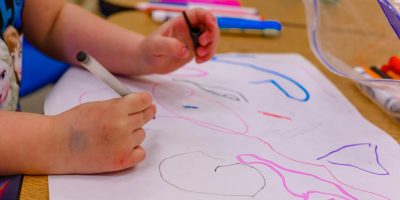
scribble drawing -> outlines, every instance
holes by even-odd
[[[344,188],[340,185],[336,183],[313,174],[296,170],[290,169],[277,164],[271,161],[261,157],[254,154],[244,154],[236,156],[241,164],[253,165],[255,164],[264,166],[268,168],[278,175],[281,181],[281,184],[290,195],[298,199],[306,200],[315,199],[316,196],[321,197],[320,199],[333,199],[337,200],[341,199],[346,200],[356,200],[357,198],[353,196]],[[300,182],[305,184],[295,184]]]
[[[154,97],[159,106],[165,109],[172,114],[169,118],[174,118],[182,120],[186,120],[203,128],[215,131],[217,133],[222,133],[232,135],[241,135],[246,138],[256,140],[265,145],[267,149],[279,156],[295,163],[300,163],[308,166],[312,166],[321,169],[321,168],[328,173],[331,178],[335,180],[337,185],[342,185],[355,190],[371,195],[371,199],[381,199],[390,200],[390,198],[380,194],[370,191],[354,187],[343,182],[325,165],[312,163],[304,161],[298,160],[295,158],[290,157],[278,151],[266,140],[257,136],[249,135],[249,126],[242,116],[238,114],[235,110],[219,102],[196,95],[194,91],[180,88],[178,93],[177,93],[170,89],[174,87],[166,84],[161,85],[159,84],[154,84],[152,91]],[[243,131],[239,131],[237,128],[233,128],[229,126],[226,126],[218,121],[207,121],[201,120],[196,116],[188,115],[185,113],[180,113],[178,108],[174,106],[176,99],[182,99],[186,102],[193,102],[185,98],[191,98],[203,101],[207,101],[208,106],[211,101],[211,105],[215,103],[217,107],[211,109],[218,110],[220,114],[224,113],[224,116],[234,115],[237,119],[232,120],[225,117],[225,120],[230,122],[228,123],[232,125],[242,124],[241,126],[247,127]],[[285,137],[291,138],[308,133],[322,125],[322,121],[317,123],[312,123],[305,127],[296,127],[285,132],[281,133]],[[318,196],[324,195],[324,197],[328,194],[308,193],[317,199],[326,199],[326,198],[318,198]],[[168,101],[170,95],[174,96],[173,101]],[[339,198],[334,196],[330,199],[337,199]],[[283,132],[280,129],[279,132]]]
[[[195,93],[196,92],[192,88],[185,85],[174,83],[166,83],[162,84],[155,84],[152,89],[152,93],[154,98],[159,105],[173,115],[180,119],[182,119],[202,127],[229,134],[239,135],[246,134],[249,130],[248,125],[240,115],[232,109],[225,105],[217,101],[212,100]],[[181,106],[186,104],[188,102],[202,109],[187,109]],[[218,115],[215,115],[215,110],[218,110]],[[223,119],[220,114],[220,113],[224,114]]]
[[[370,143],[359,143],[357,144],[352,144],[343,146],[324,155],[316,159],[319,160],[326,159],[330,164],[347,167],[351,167],[371,174],[378,175],[389,175],[388,169],[387,171],[379,161],[378,150],[378,146]]]
[[[162,180],[166,183],[182,191],[203,194],[222,196],[254,197],[262,190],[266,187],[266,179],[255,167],[240,163],[228,164],[222,159],[210,156],[198,150],[197,152],[183,153],[166,158],[159,163],[159,172]]]
[[[176,81],[190,84],[197,87],[202,90],[213,95],[214,95],[225,98],[230,100],[239,102],[240,101],[249,102],[247,98],[241,93],[237,91],[230,89],[218,86],[207,85],[198,83],[190,80],[178,79],[174,79],[174,81]]]
[[[172,115],[166,115],[166,117],[190,122],[204,128],[215,131],[215,133],[222,133],[232,135],[240,135],[248,139],[253,139],[265,144],[268,150],[281,157],[298,164],[302,164],[324,170],[329,174],[327,177],[335,180],[337,185],[340,185],[372,196],[366,199],[381,199],[390,200],[391,198],[385,196],[377,193],[352,186],[340,180],[333,171],[329,169],[326,165],[319,163],[313,163],[299,160],[278,151],[266,140],[258,136],[248,134],[250,128],[242,116],[232,108],[210,98],[196,94],[192,88],[186,88],[169,82],[160,84],[156,83],[152,83],[152,92],[156,102],[160,104],[158,105]],[[188,109],[181,107],[187,103],[189,103],[203,108],[197,110],[189,109],[189,111],[196,112],[205,108],[213,110],[218,110],[219,114],[223,113],[226,121],[229,121],[229,126],[221,121],[207,119],[213,116],[202,117],[188,114]],[[306,134],[322,125],[322,123],[313,123],[315,124],[310,124],[306,127],[300,127],[286,131],[279,130],[279,133],[286,137],[295,137]],[[85,96],[111,90],[108,88],[101,88],[94,90],[85,92],[80,96],[79,101],[81,103],[91,99],[91,98]],[[316,199],[327,199],[329,194],[321,194],[315,191],[312,191],[307,194],[311,197],[307,200]],[[329,199],[339,199],[342,197],[334,196],[332,193]],[[107,93],[111,98],[114,94],[108,92]],[[343,198],[346,199],[354,199],[352,198]],[[182,110],[186,110],[186,112],[182,112]],[[226,118],[227,115],[229,119]]]
[[[294,85],[304,93],[304,97],[296,97],[294,96],[288,91],[283,87],[279,84],[277,80],[268,80],[256,81],[250,83],[259,84],[272,84],[288,98],[297,101],[301,102],[305,102],[309,101],[310,97],[310,94],[306,88],[301,84],[295,80],[290,77],[279,72],[261,67],[253,64],[241,62],[232,61],[220,59],[219,57],[215,57],[211,60],[214,62],[229,64],[237,66],[240,66],[252,69],[263,72],[269,74],[275,75],[276,77],[287,81],[293,84]]]

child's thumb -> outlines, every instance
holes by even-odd
[[[155,38],[153,49],[153,53],[154,52],[158,55],[165,55],[179,58],[183,59],[188,58],[190,53],[188,48],[187,45],[175,38],[162,36],[159,36]]]

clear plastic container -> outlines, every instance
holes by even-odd
[[[322,63],[325,66],[331,71],[336,74],[353,80],[362,91],[389,114],[398,121],[400,121],[400,80],[388,79],[376,79],[368,78],[366,74],[361,73],[355,68],[364,67],[368,67],[374,65],[379,67],[387,63],[390,57],[400,53],[400,42],[395,30],[395,22],[390,23],[389,19],[400,19],[399,11],[400,1],[394,0],[303,0],[305,6],[308,32],[311,47],[314,53]],[[386,4],[393,12],[389,15],[383,11],[382,3]]]

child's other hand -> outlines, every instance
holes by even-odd
[[[121,98],[83,104],[63,113],[55,117],[54,124],[58,147],[55,162],[55,173],[63,174],[70,173],[84,174],[89,173],[100,173],[120,170],[135,166],[145,158],[145,151],[140,145],[143,141],[145,137],[145,132],[142,127],[154,117],[157,108],[152,103],[152,97],[145,93],[134,93]]]
[[[145,64],[149,68],[147,73],[160,73],[162,74],[172,72],[185,64],[191,60],[195,54],[192,40],[189,29],[182,14],[181,16],[170,20],[161,26],[158,31],[144,39],[141,43],[140,48],[142,52]],[[207,10],[198,8],[186,11],[186,13],[193,27],[199,28],[203,31],[199,39],[199,46],[196,50],[197,57],[195,58],[197,63],[202,63],[211,59],[215,53],[219,39],[219,29],[215,17]]]

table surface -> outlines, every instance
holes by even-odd
[[[376,105],[362,94],[351,81],[337,76],[333,74],[323,67],[313,54],[309,46],[305,23],[305,18],[302,1],[300,0],[273,0],[269,1],[251,0],[246,0],[244,5],[258,8],[263,16],[280,20],[284,25],[284,29],[279,37],[266,38],[259,36],[255,36],[228,34],[222,34],[220,44],[217,51],[218,53],[233,52],[248,53],[246,52],[257,53],[298,53],[302,55],[314,64],[329,80],[333,82],[336,86],[360,112],[365,118],[388,133],[400,143],[400,126]],[[148,15],[141,12],[128,11],[120,13],[110,16],[109,21],[120,25],[128,29],[136,31],[143,34],[149,34],[157,28],[158,24],[153,23]],[[21,195],[21,200],[45,199],[49,199],[48,186],[48,180],[47,176],[25,176],[22,188]],[[110,2],[126,6],[132,6],[138,0],[107,0]]]

